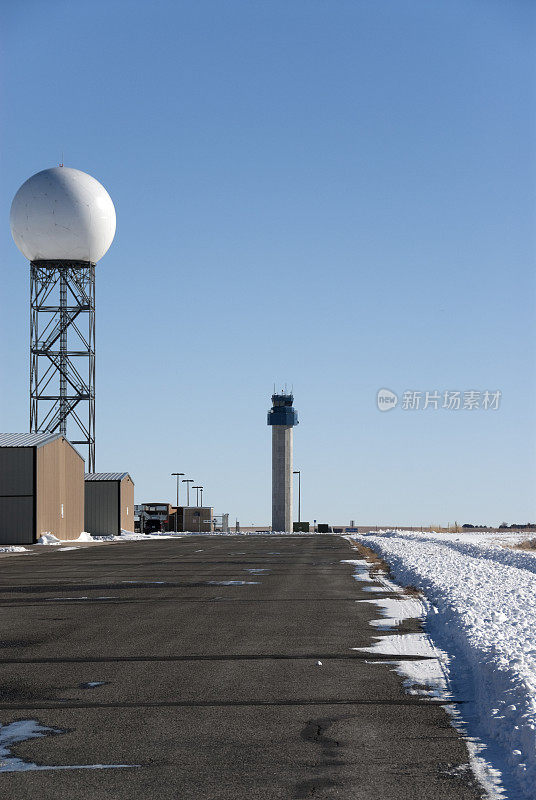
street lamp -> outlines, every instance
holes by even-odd
[[[298,474],[298,521],[300,524],[301,520],[301,471],[299,470],[295,470],[294,469],[293,474]]]
[[[203,486],[200,486],[200,502],[201,508],[203,505]]]
[[[176,502],[175,525],[175,532],[176,534],[178,529],[177,522],[178,515],[179,499],[179,477],[184,476],[185,473],[171,473],[172,476],[176,476],[177,481],[176,482]]]
[[[182,483],[183,482],[185,482],[187,485],[187,505],[189,508],[189,488],[190,488],[189,484],[192,483],[193,483],[193,479],[183,479]]]
[[[193,487],[191,488],[196,490],[196,505],[199,509],[199,489],[203,487],[197,486],[191,486]]]

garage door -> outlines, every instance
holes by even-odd
[[[34,542],[33,504],[33,497],[28,496],[24,497],[0,497],[0,545],[13,544],[30,544]]]

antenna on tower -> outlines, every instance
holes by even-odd
[[[65,166],[64,165],[64,153],[62,150],[61,159],[61,163],[58,165],[61,167]]]

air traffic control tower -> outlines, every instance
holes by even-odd
[[[272,407],[268,412],[267,422],[272,428],[272,531],[280,531],[293,532],[293,504],[292,500],[293,458],[293,427],[299,423],[297,413],[293,406],[293,394],[273,394],[272,399]]]

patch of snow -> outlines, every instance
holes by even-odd
[[[67,539],[61,540],[54,534],[50,532],[44,533],[37,539],[37,544],[42,545],[69,545],[69,547],[63,547],[62,550],[73,549],[79,549],[79,548],[72,546],[75,542],[94,542],[99,537],[94,537],[87,532],[83,531],[76,539]]]
[[[90,533],[83,531],[75,541],[84,542],[93,542],[94,538]]]
[[[44,598],[45,601],[76,601],[89,600],[94,601],[103,600],[118,599],[118,596],[99,596],[95,597],[83,596],[78,597],[64,597]]]
[[[404,680],[404,685],[408,693],[438,698],[443,700],[452,699],[452,694],[449,687],[445,666],[448,662],[448,657],[432,645],[428,637],[423,633],[408,634],[379,637],[373,646],[351,649],[383,655],[399,655],[403,657],[398,661],[375,661],[370,663],[376,663],[389,664]],[[422,660],[407,659],[406,656],[423,656]]]
[[[364,587],[363,590],[370,592],[379,591],[377,592],[388,591],[395,593],[402,593],[402,588],[392,581],[382,572],[376,572],[373,577],[369,574],[372,564],[367,560],[363,559],[351,560],[345,559],[340,562],[355,565],[356,570],[353,574],[354,579],[358,581],[374,583],[380,585],[376,587]],[[343,537],[349,539],[351,537]]]
[[[165,532],[159,533],[155,532],[150,534],[144,534],[137,532],[122,530],[119,535],[112,534],[91,536],[91,541],[106,541],[120,543],[118,542],[139,541],[146,541],[177,538],[182,538],[186,535],[183,533]]]
[[[22,546],[15,546],[11,545],[11,546],[0,547],[0,553],[30,552],[24,547]]]
[[[453,698],[448,686],[443,663],[438,659],[429,658],[421,660],[400,660],[393,665],[395,670],[404,679],[404,685],[409,694],[423,695],[444,700]]]
[[[36,738],[40,738],[50,734],[62,734],[66,731],[42,725],[36,720],[20,720],[4,725],[0,725],[0,773],[30,771],[90,769],[136,768],[142,766],[137,764],[92,764],[70,765],[39,765],[10,755],[12,747],[21,742]]]
[[[85,689],[97,688],[97,687],[108,684],[110,682],[106,681],[94,681],[90,682],[84,683],[80,685],[80,688]]]
[[[424,615],[425,607],[421,600],[405,596],[400,598],[388,598],[364,600],[355,601],[361,603],[372,603],[378,606],[385,619],[377,620],[373,620],[369,623],[374,627],[384,629],[391,629],[400,625],[403,620],[415,618],[420,618]]]
[[[81,542],[94,541],[93,537],[86,532],[82,532],[78,538],[76,539],[61,540],[52,533],[45,533],[40,536],[37,541],[37,545],[64,545],[68,543],[70,545],[74,542]],[[61,547],[62,551],[80,549],[75,546],[68,546],[66,547]]]
[[[376,585],[369,585],[362,588],[362,591],[367,592],[375,593],[390,592],[393,590],[388,586]]]
[[[341,560],[341,563],[354,565],[355,571],[353,574],[354,579],[358,581],[369,582],[373,582],[374,579],[370,576],[371,563],[363,559],[353,560]]]
[[[374,644],[367,647],[357,647],[351,648],[354,650],[373,653],[375,654],[409,656],[430,656],[436,658],[438,654],[425,633],[420,632],[418,633],[402,634],[374,637],[376,641]]]
[[[78,597],[63,597],[45,598],[44,597],[45,601],[73,601],[86,600],[90,599],[89,597],[85,596],[80,596]]]
[[[66,547],[60,547],[58,552],[63,552],[68,551],[81,549],[79,547],[73,546],[68,546]]]
[[[39,545],[59,545],[63,543],[58,538],[54,534],[50,533],[44,533],[38,538],[37,543]]]
[[[251,585],[255,585],[259,583],[258,581],[229,580],[220,581],[216,581],[208,581],[208,584],[213,585],[228,586]]]

